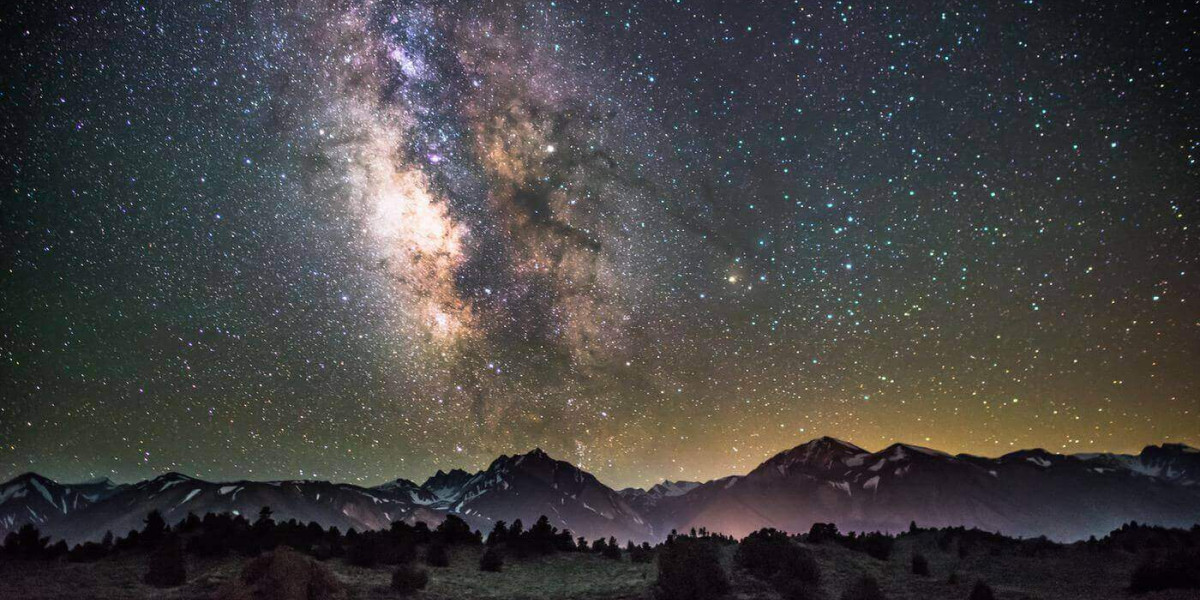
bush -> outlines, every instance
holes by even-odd
[[[148,569],[144,577],[145,583],[158,587],[173,587],[181,585],[186,582],[186,567],[181,543],[177,537],[172,537],[163,541],[157,549],[150,554],[148,562]]]
[[[663,545],[659,551],[658,578],[656,589],[657,596],[663,600],[703,600],[720,598],[729,590],[729,584],[721,564],[716,546],[707,540],[683,537],[678,537]]]
[[[750,534],[740,542],[735,554],[734,559],[736,564],[760,579],[768,579],[775,575],[782,566],[779,561],[781,550],[792,545],[786,533],[772,528],[764,528]]]
[[[968,598],[968,600],[995,600],[995,596],[993,590],[987,584],[982,581],[977,581]]]
[[[792,580],[814,585],[819,584],[821,579],[818,565],[809,552],[793,543],[786,533],[773,529],[766,528],[755,532],[746,537],[740,544],[735,555],[735,562],[756,577],[765,580],[774,580],[777,588],[783,587],[782,580]]]
[[[425,557],[425,561],[429,566],[441,568],[448,567],[450,563],[449,556],[445,545],[436,542],[431,544],[427,549]]]
[[[479,567],[481,571],[490,572],[501,572],[503,565],[503,557],[500,551],[494,547],[489,547],[484,553],[480,559]]]
[[[886,596],[883,593],[877,581],[873,577],[867,576],[863,576],[843,592],[840,600],[886,600]]]
[[[304,556],[287,546],[279,546],[272,552],[258,556],[247,563],[239,577],[221,588],[216,596],[216,600],[335,600],[347,597],[345,589],[328,567]]]
[[[928,561],[924,555],[918,552],[914,552],[912,556],[912,574],[920,576],[930,576],[930,571]]]
[[[429,578],[427,572],[409,565],[402,565],[392,572],[391,583],[391,588],[402,595],[410,595],[426,587]]]
[[[891,554],[894,543],[894,538],[883,534],[875,533],[860,536],[860,543],[863,551],[870,556],[879,560],[885,561],[889,559]]]
[[[1173,589],[1200,589],[1200,550],[1183,550],[1169,553],[1161,559],[1151,557],[1140,564],[1131,575],[1130,590],[1135,593]]]

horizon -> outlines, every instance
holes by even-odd
[[[1090,451],[1063,453],[1039,447],[1015,448],[1000,454],[980,454],[965,452],[950,452],[939,448],[897,441],[889,443],[875,451],[848,440],[822,434],[795,445],[770,453],[748,470],[740,472],[732,472],[704,478],[677,478],[665,477],[638,485],[612,484],[585,466],[559,457],[536,446],[525,452],[501,453],[476,468],[462,466],[440,467],[425,475],[412,477],[397,476],[373,483],[331,479],[319,477],[247,478],[215,477],[196,475],[173,469],[135,479],[118,480],[102,475],[97,475],[85,480],[77,480],[50,476],[36,469],[26,470],[10,476],[0,476],[0,483],[6,483],[27,475],[37,475],[51,480],[61,485],[78,485],[108,481],[117,485],[126,485],[149,481],[172,474],[176,474],[208,483],[234,483],[243,482],[266,483],[296,481],[325,482],[338,485],[349,485],[368,489],[399,480],[405,480],[420,486],[439,473],[447,474],[458,470],[472,476],[485,471],[495,461],[505,457],[515,457],[533,454],[539,451],[557,462],[564,462],[592,475],[601,483],[613,490],[636,489],[647,490],[656,485],[669,482],[676,483],[707,483],[731,477],[742,477],[765,462],[776,456],[820,440],[829,440],[857,447],[870,454],[878,454],[894,446],[902,446],[932,450],[955,458],[964,456],[991,459],[998,459],[1017,452],[1042,451],[1055,455],[1071,457],[1094,455],[1117,455],[1136,456],[1146,449],[1174,446],[1197,450],[1196,446],[1185,442],[1163,441],[1156,444],[1146,444],[1136,451]]]

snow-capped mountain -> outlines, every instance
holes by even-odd
[[[25,473],[0,486],[0,539],[27,522],[40,526],[86,508],[123,488],[106,479],[76,484],[61,484],[35,473]]]
[[[803,533],[815,522],[833,522],[844,530],[905,530],[911,520],[925,526],[972,526],[1008,534],[1072,540],[1105,533],[1129,521],[1187,527],[1200,522],[1200,451],[1177,443],[1146,447],[1139,455],[1105,454],[1061,455],[1039,449],[1018,451],[996,458],[949,454],[918,446],[897,443],[875,453],[833,438],[819,438],[771,457],[749,473],[702,483],[665,481],[646,490],[630,488],[617,492],[570,463],[555,460],[539,449],[522,455],[500,456],[481,472],[440,471],[420,485],[402,478],[371,488],[320,481],[209,482],[173,472],[128,486],[104,481],[65,485],[29,472],[0,486],[0,535],[32,522],[46,534],[73,542],[100,539],[109,529],[118,535],[140,528],[147,512],[158,509],[170,523],[182,520],[190,513],[235,512],[253,519],[262,506],[271,506],[275,518],[361,529],[381,528],[396,520],[437,524],[448,514],[457,514],[486,534],[497,521],[521,519],[528,526],[544,513],[555,526],[589,538],[615,536],[620,540],[659,541],[671,530],[703,527],[739,537],[764,526]]]
[[[457,494],[462,488],[474,475],[460,469],[453,469],[448,473],[438,470],[435,475],[426,480],[422,487],[424,489],[435,496],[438,500],[447,500]]]
[[[370,489],[378,492],[392,496],[406,496],[414,503],[420,505],[431,505],[441,500],[438,496],[425,488],[407,479],[400,478],[395,480],[375,487]]]
[[[914,520],[925,526],[966,526],[1024,536],[1045,535],[1055,539],[1072,540],[1106,532],[1130,520],[1166,525],[1189,526],[1200,521],[1200,491],[1182,475],[1194,450],[1183,446],[1149,447],[1131,468],[1128,461],[1107,456],[1076,457],[1037,450],[1018,451],[998,458],[952,455],[919,446],[896,444],[874,453],[832,438],[821,438],[776,455],[746,475],[711,481],[682,496],[664,499],[647,516],[660,529],[703,527],[739,536],[765,526],[796,532],[806,531],[814,522],[835,522],[843,529],[900,531]]]
[[[302,522],[316,521],[326,526],[336,526],[344,530],[353,527],[360,530],[382,528],[397,520],[413,522],[420,520],[435,524],[442,520],[443,514],[413,501],[410,490],[398,489],[365,489],[354,485],[305,480],[261,482],[242,481],[223,483],[209,482],[177,473],[168,473],[153,479],[126,486],[83,510],[63,515],[39,525],[43,532],[72,541],[99,540],[109,529],[119,536],[142,527],[145,516],[152,510],[159,510],[170,524],[182,521],[190,512],[199,515],[226,512],[243,515],[253,520],[263,506],[270,506],[277,520],[297,519]]]
[[[616,492],[598,481],[594,476],[566,462],[553,459],[539,448],[526,454],[498,457],[487,469],[472,476],[445,499],[449,511],[459,515],[486,533],[498,519],[510,523],[519,518],[528,526],[545,514],[555,526],[589,538],[612,535],[622,540],[648,540],[656,537],[653,528]]]
[[[663,498],[683,495],[701,485],[701,482],[663,480],[663,482],[653,486],[648,490],[640,488],[626,488],[619,491],[620,495],[636,510],[644,514],[658,504]]]
[[[1184,485],[1195,486],[1200,485],[1200,450],[1181,444],[1164,444],[1160,446],[1146,446],[1141,453],[1137,455],[1104,453],[1100,454],[1083,454],[1075,456],[1101,463],[1110,463],[1112,468],[1128,470],[1148,476],[1175,482]]]

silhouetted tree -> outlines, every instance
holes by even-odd
[[[729,584],[721,564],[715,544],[708,540],[685,537],[675,537],[662,545],[659,551],[658,574],[656,593],[661,600],[709,600],[722,597],[729,590]]]
[[[157,509],[150,511],[144,521],[144,527],[141,534],[141,542],[147,546],[154,547],[164,538],[168,530],[167,525],[161,513]]]
[[[493,546],[506,542],[508,538],[509,532],[507,524],[505,521],[501,520],[496,522],[488,536],[486,542],[488,546]]]
[[[836,525],[832,523],[813,523],[807,536],[807,542],[815,544],[819,544],[835,540],[840,536]]]
[[[819,586],[821,578],[819,568],[809,551],[793,543],[786,533],[766,527],[751,534],[741,541],[735,555],[735,563],[756,577],[768,581],[786,600],[803,600],[821,597]]]
[[[503,557],[501,551],[495,547],[489,547],[480,558],[480,570],[487,572],[501,572],[503,565]]]
[[[518,543],[523,547],[522,549],[530,552],[544,555],[553,553],[556,548],[556,541],[557,529],[550,525],[547,515],[542,515],[529,530]]]
[[[653,562],[654,557],[654,552],[648,543],[644,543],[640,546],[635,546],[630,553],[630,559],[632,563],[637,563],[641,564]]]
[[[25,523],[15,532],[11,532],[5,537],[4,547],[5,553],[13,558],[29,560],[43,558],[48,552],[49,537],[42,537],[39,530],[33,524]]]
[[[454,515],[447,515],[443,521],[435,530],[435,534],[447,545],[468,544],[473,544],[478,541],[474,533],[466,522],[460,518]]]
[[[621,556],[621,549],[615,537],[610,536],[605,546],[602,550],[602,556],[612,560],[620,560]]]

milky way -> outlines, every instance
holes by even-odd
[[[988,455],[1036,445],[1058,451],[1131,450],[1162,441],[1200,442],[1200,329],[1198,125],[1194,11],[1184,3],[949,4],[932,8],[793,2],[296,2],[56,7],[30,1],[6,11],[0,130],[6,176],[0,290],[0,477],[32,469],[55,477],[134,479],[173,469],[208,478],[316,477],[365,483],[465,466],[539,446],[619,485],[737,473],[811,437],[833,434],[870,448],[901,441]]]

